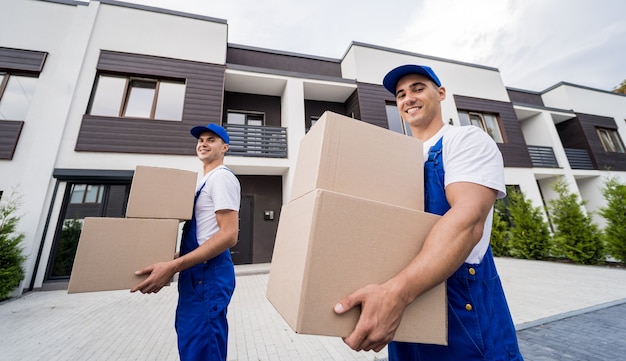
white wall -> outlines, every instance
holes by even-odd
[[[113,157],[104,153],[76,152],[74,150],[83,115],[85,114],[96,75],[96,67],[101,50],[135,53],[218,64],[225,64],[227,40],[227,24],[210,22],[173,15],[151,12],[111,5],[91,2],[90,7],[95,8],[96,15],[93,22],[89,24],[92,35],[85,49],[80,66],[80,72],[68,117],[63,141],[56,164],[57,168],[133,169],[139,164],[143,165],[166,166],[170,164],[177,168],[195,170],[196,166],[193,157],[136,155],[132,154],[117,154]]]
[[[22,1],[0,0],[0,34],[8,34],[0,39],[0,45],[17,49],[41,51],[48,53],[43,69],[39,77],[36,88],[15,153],[13,160],[0,162],[0,189],[9,191],[15,187],[22,197],[21,216],[18,231],[26,234],[23,243],[24,252],[27,256],[25,282],[29,281],[38,249],[37,244],[43,233],[43,225],[49,209],[43,205],[49,203],[52,196],[49,191],[54,182],[51,178],[57,152],[60,145],[67,115],[75,85],[84,47],[90,32],[84,32],[84,24],[93,20],[94,12],[90,7],[50,3],[37,1]]]
[[[153,165],[198,171],[201,167],[194,156],[120,155],[111,156],[104,153],[73,152],[82,117],[86,110],[95,77],[97,61],[101,50],[128,52],[220,64],[225,64],[227,41],[227,26],[225,22],[196,19],[135,9],[92,1],[87,4],[73,5],[31,0],[0,0],[0,46],[48,53],[20,137],[13,160],[0,162],[0,189],[8,195],[13,188],[22,195],[21,218],[17,231],[25,234],[23,245],[24,253],[28,256],[25,279],[18,292],[30,283],[39,246],[43,237],[55,185],[52,175],[54,168],[120,169],[133,170],[137,164]],[[44,256],[39,266],[36,287],[41,285],[47,261]],[[52,223],[45,237],[44,250],[49,251],[54,228]],[[53,208],[53,220],[58,219],[58,197]]]
[[[449,93],[501,101],[510,101],[500,74],[496,69],[436,59],[420,55],[388,51],[372,47],[352,45],[342,63],[342,73],[345,77],[355,79],[360,82],[375,84],[381,84],[386,73],[395,67],[406,64],[417,64],[431,66]]]

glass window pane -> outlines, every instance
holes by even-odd
[[[235,113],[229,112],[227,116],[227,123],[230,124],[234,124],[245,125],[245,121],[246,119],[245,114],[239,113]]]
[[[7,85],[0,101],[0,119],[7,120],[25,120],[27,112],[33,97],[38,79],[35,77],[19,76],[11,75],[9,77]]]
[[[156,82],[138,81],[131,81],[129,88],[129,92],[124,116],[131,117],[150,118],[153,104],[156,85]]]
[[[57,245],[50,275],[51,278],[60,278],[69,277],[71,273],[79,239],[83,224],[83,219],[64,219],[60,236]]]
[[[96,203],[99,189],[99,185],[88,185],[87,188],[84,203]]]
[[[90,114],[93,115],[120,117],[120,107],[122,103],[124,93],[124,89],[126,85],[126,78],[121,77],[101,76],[98,79],[96,87],[96,91],[91,105]]]
[[[400,115],[396,105],[386,104],[386,113],[388,121],[388,125],[389,129],[393,131],[398,133],[407,135],[412,136],[411,130],[408,124],[404,122]]]
[[[247,114],[247,124],[250,125],[259,126],[263,126],[264,124],[264,114]]]
[[[605,151],[610,151],[610,142],[607,135],[605,130],[601,129],[597,129],[597,132],[602,144]]]
[[[182,83],[160,82],[157,103],[155,113],[155,119],[164,120],[182,120],[182,116],[185,92],[185,85]]]
[[[610,133],[614,147],[615,151],[620,153],[624,153],[624,149],[620,138],[618,133],[614,130],[613,129]]]
[[[404,134],[402,126],[402,120],[396,105],[386,105],[386,112],[388,123],[389,130],[402,134]]]
[[[70,201],[70,203],[75,204],[79,204],[83,202],[83,198],[85,191],[86,185],[84,184],[76,184],[72,186]]]
[[[494,115],[488,114],[484,114],[485,126],[486,124],[487,129],[487,133],[498,143],[503,143],[501,132],[500,132],[498,124],[497,119]]]
[[[484,130],[485,130],[484,127],[483,122],[480,116],[476,114],[470,114],[470,124],[478,127]]]
[[[470,125],[470,121],[469,114],[466,112],[460,112],[458,113],[461,126],[463,126]]]

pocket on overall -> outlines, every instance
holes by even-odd
[[[481,300],[476,300],[471,289],[476,287],[476,281],[470,280],[466,278],[450,278],[447,282],[448,299],[449,307],[449,335],[448,344],[457,347],[463,345],[464,348],[469,348],[465,352],[472,354],[478,353],[484,356],[485,352],[485,346],[481,329],[481,321],[479,315],[481,306],[480,305]]]
[[[210,311],[212,316],[219,313],[228,306],[233,294],[235,286],[235,280],[234,267],[230,264],[222,264],[211,268],[211,272],[205,274],[206,281],[204,290],[204,297],[208,297],[211,301]]]

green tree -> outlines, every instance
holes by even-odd
[[[626,94],[626,80],[624,80],[618,87],[614,88],[613,92],[619,93]]]
[[[6,202],[0,205],[0,300],[8,298],[10,294],[19,284],[24,278],[23,264],[26,258],[22,253],[22,249],[20,245],[24,237],[24,233],[17,233],[16,228],[20,218],[15,214],[20,204],[20,198],[13,192]]]
[[[626,185],[621,183],[615,177],[610,177],[605,180],[603,188],[603,194],[607,203],[606,207],[600,208],[599,213],[606,221],[606,225],[604,229],[604,239],[608,254],[621,262],[626,263]]]
[[[517,190],[508,191],[509,205],[508,209],[510,214],[512,225],[510,232],[510,239],[511,255],[517,258],[541,260],[548,256],[551,242],[550,234],[548,226],[542,215],[541,208],[533,206],[531,201],[527,199],[521,191]]]
[[[597,225],[592,222],[591,218],[584,213],[582,208],[586,202],[579,201],[577,194],[568,192],[566,183],[561,178],[554,184],[553,189],[559,196],[558,198],[549,202],[550,208],[550,217],[556,229],[553,237],[554,245],[553,251],[555,256],[560,257],[564,257],[576,263],[583,264],[597,264],[604,259],[603,251],[601,233]]]

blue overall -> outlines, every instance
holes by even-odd
[[[235,282],[234,268],[229,249],[214,258],[180,272],[178,283],[179,297],[176,312],[175,326],[178,338],[180,361],[198,361],[202,360],[211,361],[226,360],[227,354],[228,327],[227,320],[227,308],[234,290]],[[192,219],[186,222],[183,229],[181,249],[181,255],[188,253],[199,247],[196,235],[196,218],[194,209]],[[205,182],[195,194],[194,206],[202,189],[206,186]]]
[[[518,348],[515,330],[490,248],[489,247],[480,265],[464,263],[447,281],[448,311],[448,346],[398,342],[391,342],[388,347],[389,361],[424,361],[428,360],[447,361],[523,360]],[[425,211],[443,216],[450,208],[445,195],[444,172],[442,154],[442,138],[429,150],[428,158],[424,165],[425,189]]]

